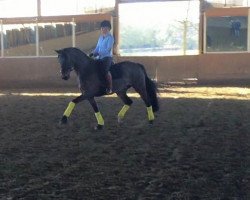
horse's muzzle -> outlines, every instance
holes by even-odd
[[[69,71],[61,72],[61,78],[64,80],[68,80],[70,77],[70,71],[68,70]]]
[[[67,80],[71,77],[68,75],[63,75],[61,76],[63,80]]]

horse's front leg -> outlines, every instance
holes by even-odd
[[[96,102],[94,98],[93,96],[93,98],[89,98],[88,100],[92,107],[95,113],[95,116],[97,120],[97,126],[95,126],[95,130],[101,130],[103,128],[104,124],[104,120],[100,112]]]
[[[77,97],[71,101],[68,105],[68,106],[65,111],[62,118],[61,119],[61,124],[66,124],[68,120],[68,119],[72,112],[76,104],[86,99],[87,97],[85,95],[81,95]]]

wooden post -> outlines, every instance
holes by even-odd
[[[199,54],[203,54],[204,52],[204,47],[205,49],[204,41],[207,39],[205,38],[204,38],[206,34],[205,32],[204,34],[204,8],[205,10],[204,5],[204,0],[200,0],[199,18],[199,22],[200,20],[199,25]]]
[[[113,35],[115,40],[115,44],[113,50],[114,55],[118,55],[120,54],[119,51],[120,33],[119,35],[119,0],[116,0],[115,5],[113,20]]]
[[[39,34],[39,30],[38,21],[36,18],[36,55],[38,58],[39,54],[39,38],[41,34]]]
[[[37,0],[37,16],[40,17],[41,15],[41,0]]]
[[[4,55],[4,42],[3,29],[3,22],[4,21],[0,20],[0,25],[1,39],[1,57],[5,56]]]
[[[76,38],[75,35],[76,37],[75,32],[76,34],[75,30],[76,24],[75,25],[75,20],[73,17],[71,22],[72,28],[72,46],[75,47],[76,47]]]

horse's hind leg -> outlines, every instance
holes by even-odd
[[[120,98],[124,103],[124,105],[120,111],[119,110],[118,117],[118,123],[121,123],[126,113],[130,107],[133,102],[128,96],[127,97],[126,91],[121,92],[117,93],[118,97],[120,97]]]
[[[146,105],[147,109],[148,119],[150,124],[152,124],[154,120],[155,116],[154,118],[154,115],[151,103],[150,104],[150,100],[147,94],[145,83],[144,84],[140,84],[140,88],[135,86],[134,87],[135,91],[138,92]]]

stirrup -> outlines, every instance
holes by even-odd
[[[106,94],[112,94],[113,93],[112,89],[108,89],[110,88],[106,89]]]

